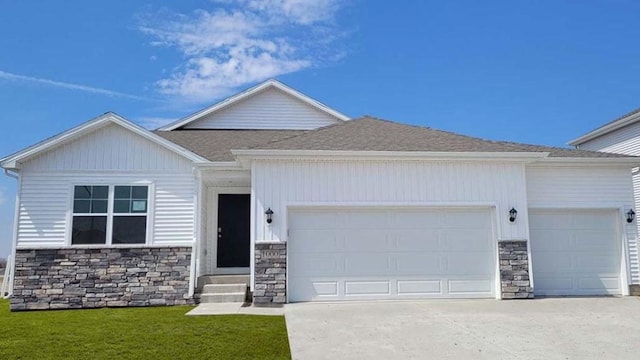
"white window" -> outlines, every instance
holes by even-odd
[[[71,244],[75,245],[88,244],[145,244],[147,237],[147,228],[149,187],[145,185],[117,185],[113,186],[101,185],[76,185],[74,189],[73,210]]]

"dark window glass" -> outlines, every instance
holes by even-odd
[[[146,237],[146,224],[147,216],[115,216],[113,219],[113,229],[112,244],[141,244],[145,243]]]
[[[130,200],[114,200],[114,212],[119,213],[129,213],[130,211]]]
[[[90,199],[91,197],[91,186],[75,186],[74,193],[74,198],[77,199]]]
[[[130,199],[131,197],[131,187],[129,186],[115,186],[114,193],[115,199]]]
[[[106,230],[107,216],[73,216],[72,235],[72,244],[106,244]]]
[[[139,199],[146,200],[148,196],[148,187],[146,186],[133,186],[132,189],[132,199]]]
[[[92,198],[95,199],[108,199],[108,186],[93,186],[92,193]]]
[[[74,213],[90,213],[91,205],[91,201],[89,200],[84,200],[80,199],[82,200],[74,200],[74,207],[73,209]]]
[[[107,213],[108,205],[108,186],[75,186],[74,191],[74,207],[73,209],[74,213]]]

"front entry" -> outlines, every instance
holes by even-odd
[[[242,268],[248,268],[250,265],[250,194],[218,194],[217,240],[217,268],[221,269]]]

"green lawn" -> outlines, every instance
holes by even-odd
[[[248,316],[244,315],[222,316],[204,316],[188,317],[183,315],[193,308],[184,306],[168,307],[76,310],[38,311],[10,313],[7,300],[0,300],[0,359],[198,359],[291,359],[284,316]]]

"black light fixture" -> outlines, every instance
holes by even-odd
[[[272,217],[274,213],[271,209],[272,208],[268,208],[265,212],[267,225],[272,223]]]
[[[512,207],[510,211],[509,212],[509,221],[514,223],[517,217],[517,213],[518,213],[516,209]]]
[[[627,217],[626,219],[628,223],[632,223],[635,217],[635,213],[633,209],[631,209],[626,213]]]

